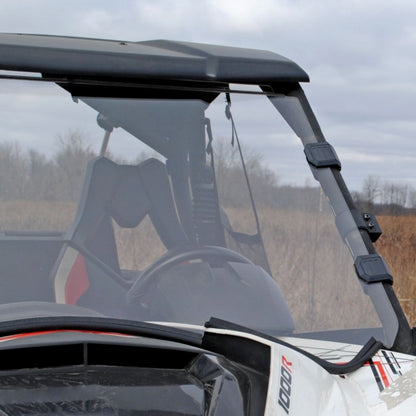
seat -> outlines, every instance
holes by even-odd
[[[122,276],[119,263],[113,225],[113,219],[121,228],[135,228],[148,214],[161,240],[168,250],[187,245],[188,239],[177,217],[169,180],[165,165],[161,161],[151,158],[137,165],[120,165],[104,157],[98,157],[88,164],[80,201],[74,221],[66,236],[65,242],[51,273],[56,302],[89,307],[106,314],[110,311],[117,312],[125,302],[125,293],[130,285]]]

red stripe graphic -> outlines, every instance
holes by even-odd
[[[86,291],[89,287],[89,284],[87,272],[84,260],[82,255],[78,253],[78,254],[69,274],[65,286],[65,298],[66,304],[75,305],[79,299]]]
[[[135,336],[120,333],[112,332],[93,331],[89,330],[73,330],[67,329],[69,330],[56,330],[42,331],[26,333],[16,334],[8,336],[0,337],[0,342],[29,337],[44,335],[57,333],[68,332],[86,333],[91,334],[105,335],[125,337],[133,337]]]
[[[389,379],[388,381],[387,375],[384,368],[383,364],[379,361],[373,361],[373,364],[376,366],[385,387],[388,387],[390,384]]]

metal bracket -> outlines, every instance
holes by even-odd
[[[362,229],[367,231],[372,242],[376,242],[381,235],[382,231],[374,214],[368,213],[363,213],[357,209],[352,209],[351,212],[356,223],[359,229]]]

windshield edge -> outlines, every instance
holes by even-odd
[[[320,184],[332,207],[335,218],[336,225],[342,237],[349,248],[354,260],[358,257],[377,253],[367,231],[359,229],[351,211],[357,209],[342,177],[340,169],[329,167],[316,168],[309,164],[315,178]],[[402,309],[390,284],[385,282],[369,283],[364,282],[360,279],[364,292],[370,296],[382,324],[385,338],[383,342],[386,347],[405,352],[411,351],[413,347],[413,339],[412,332]],[[302,89],[299,84],[293,84],[285,87],[285,93],[279,97],[269,97],[270,101],[301,140],[304,147],[311,143],[325,143],[326,141],[316,118]],[[302,126],[303,128],[296,127],[292,117],[296,117],[296,126]],[[294,109],[298,114],[293,114]],[[279,88],[275,85],[275,91]],[[290,104],[290,111],[287,110]]]

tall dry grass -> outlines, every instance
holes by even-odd
[[[259,210],[263,236],[272,273],[284,294],[297,326],[301,330],[313,330],[348,327],[364,327],[375,323],[373,318],[374,312],[371,304],[363,293],[354,272],[352,261],[335,228],[333,216],[323,213],[310,213],[280,210],[268,208]],[[379,221],[384,233],[376,245],[377,250],[383,255],[390,267],[395,279],[394,286],[405,312],[411,324],[416,326],[416,259],[414,253],[416,246],[416,216],[404,217],[380,217]],[[0,202],[0,229],[36,229],[68,230],[76,210],[76,203],[36,201],[29,205],[24,201]],[[164,253],[164,249],[150,222],[145,220],[137,229],[122,229],[115,227],[120,264],[122,268],[141,270]],[[232,221],[233,228],[239,231],[253,232],[254,228],[249,220],[248,210],[240,208],[226,209]]]
[[[327,314],[328,303],[332,303],[330,310],[335,311],[327,325],[338,324],[349,314],[349,319],[358,323],[369,309],[367,302],[362,301],[362,289],[358,290],[350,256],[340,242],[340,238],[333,225],[333,216],[320,213],[281,211],[270,209],[259,210],[263,235],[272,273],[285,295],[290,307],[298,321],[307,322],[313,314],[320,323],[324,323],[330,317],[318,314]],[[383,231],[382,235],[375,245],[377,251],[384,257],[394,277],[394,288],[404,311],[411,325],[416,327],[416,215],[411,216],[379,216],[378,220]],[[247,231],[253,231],[253,226],[247,227],[247,212],[237,208],[229,213],[236,218],[234,225]],[[322,280],[318,277],[329,274],[333,276],[332,280]],[[304,305],[299,307],[299,298],[306,300]],[[310,322],[310,329],[317,329],[316,323]],[[342,292],[337,291],[342,287]]]
[[[352,259],[346,247],[342,242],[334,224],[334,218],[330,213],[281,210],[267,208],[259,210],[262,234],[272,274],[283,293],[295,322],[296,328],[300,331],[315,331],[319,330],[377,326],[378,319],[369,298],[364,295],[354,271]],[[249,214],[247,210],[236,209],[227,211],[234,219],[233,226],[244,228]]]
[[[0,230],[57,230],[64,231],[68,229],[74,217],[77,206],[75,202],[38,201],[33,201],[29,202],[24,200],[12,200],[10,201],[0,201]]]
[[[76,202],[40,201],[30,201],[19,200],[15,201],[0,201],[0,230],[53,230],[64,231],[68,230],[72,223],[76,212],[77,206]],[[149,219],[146,217],[138,227],[130,229],[121,228],[114,222],[113,224],[116,238],[119,260],[121,268],[135,270],[145,268],[158,258],[164,253],[164,247]]]
[[[383,231],[382,235],[376,243],[376,248],[386,261],[394,277],[394,287],[401,304],[412,326],[416,326],[416,216],[379,216],[378,220]]]

